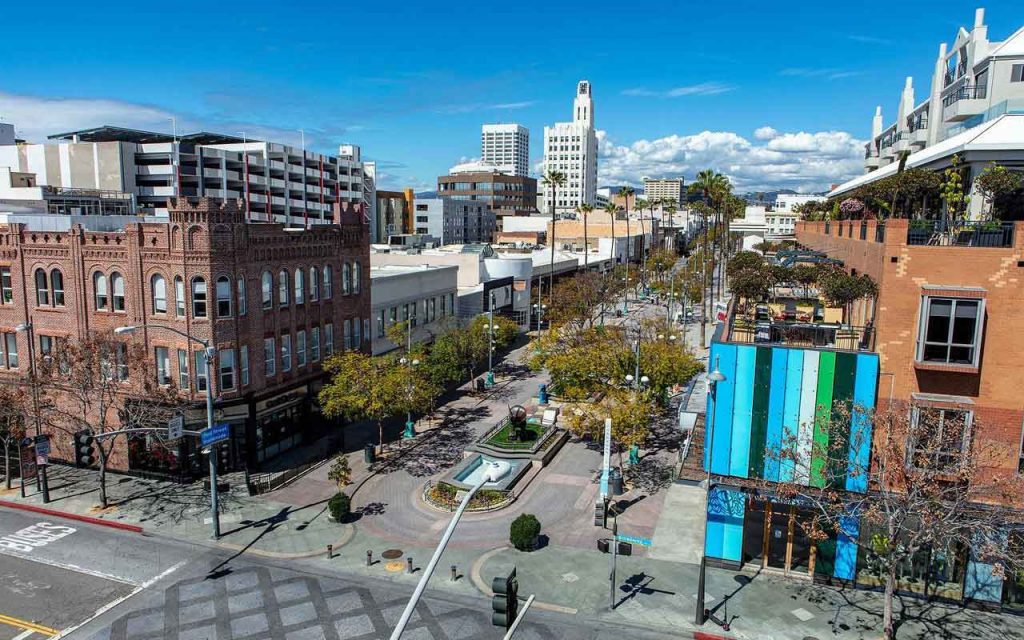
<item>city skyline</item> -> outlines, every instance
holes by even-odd
[[[542,156],[542,126],[564,118],[564,97],[583,76],[591,81],[602,111],[599,129],[599,185],[641,182],[643,176],[691,176],[709,166],[730,176],[740,191],[786,189],[818,191],[862,173],[863,147],[871,133],[864,116],[880,103],[888,119],[896,113],[895,94],[907,75],[924,84],[940,42],[950,42],[959,26],[970,24],[975,4],[942,2],[917,15],[914,26],[896,34],[878,34],[880,3],[803,12],[798,6],[766,12],[741,2],[731,15],[655,2],[630,17],[629,31],[638,34],[626,49],[603,44],[599,38],[601,7],[589,11],[580,30],[567,28],[575,13],[560,6],[546,10],[544,28],[533,29],[518,62],[462,54],[469,43],[413,40],[384,51],[349,47],[336,35],[340,22],[326,14],[312,29],[301,12],[277,15],[271,7],[239,17],[226,10],[202,12],[202,21],[181,20],[192,11],[187,6],[173,16],[156,9],[143,20],[111,3],[106,11],[91,11],[67,3],[59,26],[25,7],[11,8],[9,16],[21,28],[8,33],[0,49],[11,61],[0,89],[0,119],[15,124],[21,137],[36,141],[63,131],[106,124],[170,132],[174,117],[179,131],[209,130],[298,145],[302,129],[309,149],[334,154],[342,141],[362,145],[367,159],[378,161],[381,187],[429,190],[450,165],[478,155],[480,124],[512,121],[531,129],[531,173],[535,176]],[[129,34],[153,27],[148,21],[160,21],[163,38],[204,42],[194,55],[165,56],[145,38],[92,37],[88,49],[74,48],[75,74],[65,67],[73,35],[87,29]],[[463,23],[441,23],[425,3],[405,6],[407,20],[389,23],[396,34],[433,24],[442,29],[458,29]],[[1020,26],[1010,2],[986,2],[992,39],[1004,39]],[[387,19],[385,10],[354,8],[363,20]],[[43,27],[53,35],[49,48],[32,44]],[[529,4],[522,7],[528,15],[542,10]],[[325,54],[340,46],[345,56]],[[724,47],[721,34],[735,34]],[[237,55],[239,42],[250,55]],[[31,47],[31,60],[20,54]],[[563,52],[574,49],[572,62]]]

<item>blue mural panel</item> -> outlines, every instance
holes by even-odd
[[[847,515],[840,519],[840,525],[841,531],[837,537],[833,576],[839,579],[853,581],[856,575],[857,555],[857,540],[859,536],[859,519],[854,515]]]
[[[878,357],[873,354],[857,354],[853,401],[853,414],[851,419],[846,482],[846,489],[862,493],[866,491],[870,461],[872,432],[870,412],[876,407],[876,401],[879,365]]]
[[[711,469],[713,473],[721,475],[730,475],[730,456],[732,428],[732,417],[734,404],[737,349],[734,345],[724,345],[716,351],[711,367],[717,365],[727,378],[717,385],[714,419],[714,424],[710,427],[714,433],[709,432],[708,442],[712,449],[711,461],[712,465]]]
[[[782,446],[788,448],[794,447],[798,436],[802,390],[804,351],[800,350],[788,350],[783,417]],[[792,482],[795,478],[795,462],[790,459],[781,460],[779,481],[784,482]]]
[[[742,492],[716,486],[712,487],[709,498],[705,546],[706,556],[740,563],[742,551],[743,528],[746,498]]]
[[[752,409],[754,394],[756,346],[740,346],[737,350],[736,365],[734,370],[732,430],[730,440],[730,453],[729,476],[747,478],[749,473],[749,465]]]
[[[785,404],[788,357],[791,351],[786,349],[772,349],[771,373],[766,442],[766,448],[769,453],[765,457],[765,479],[775,481],[780,479],[781,460],[778,453],[783,445],[783,425]]]

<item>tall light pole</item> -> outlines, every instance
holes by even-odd
[[[508,463],[501,462],[482,463],[488,465],[477,482],[464,497],[462,501],[452,518],[421,577],[412,596],[406,606],[390,638],[392,640],[398,640],[407,626],[412,614],[452,536],[457,525],[473,496],[487,483],[496,482],[509,473],[510,469]]]
[[[696,597],[696,609],[695,622],[698,626],[703,625],[706,620],[705,611],[705,592],[706,560],[708,512],[710,506],[711,484],[711,472],[714,436],[714,410],[709,418],[707,431],[706,429],[709,451],[707,459],[705,521],[704,532],[704,541],[698,579],[698,585]],[[717,356],[714,370],[707,375],[709,390],[713,403],[715,403],[717,384],[726,380],[726,376],[719,369]]]
[[[407,396],[409,404],[407,408],[407,420],[405,426],[405,430],[402,437],[408,439],[415,437],[414,426],[411,412],[414,387],[413,371],[421,362],[417,359],[409,359],[403,356],[399,361],[403,366],[407,366]]]
[[[495,303],[495,297],[492,291],[489,298],[488,321],[486,328],[488,343],[488,370],[486,378],[486,383],[489,388],[494,386],[493,359],[494,335],[496,328],[494,321],[493,311]]]
[[[176,334],[202,346],[204,351],[207,379],[206,408],[207,418],[207,429],[212,429],[214,425],[214,393],[216,378],[214,368],[214,361],[217,351],[211,341],[198,338],[169,326],[161,325],[149,325],[148,329],[162,329]],[[217,457],[214,453],[215,443],[210,448],[208,455],[210,478],[212,529],[212,536],[216,541],[220,536],[220,526],[218,502],[217,475]],[[139,327],[130,325],[128,326],[118,327],[113,330],[116,335],[133,335]]]
[[[16,326],[14,331],[27,334],[28,344],[29,370],[35,426],[36,442],[42,437],[41,428],[41,420],[39,412],[38,384],[34,352],[34,328],[31,321]],[[50,502],[47,473],[47,464],[37,464],[37,489],[41,488],[44,505]],[[22,488],[24,488],[24,479],[22,479]]]

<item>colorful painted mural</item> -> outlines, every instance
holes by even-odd
[[[848,491],[866,492],[866,474],[862,472],[870,463],[871,427],[867,413],[875,408],[879,363],[877,354],[714,342],[710,354],[711,368],[717,367],[726,377],[708,397],[704,466],[719,476],[823,486],[827,479],[840,482]],[[746,515],[751,512],[748,497],[739,487],[714,486],[709,506],[705,550],[708,556],[730,563],[742,564]],[[846,581],[854,578],[858,552],[855,541],[844,535],[834,541],[828,572]],[[826,426],[840,402],[858,409],[849,413],[847,429],[830,430]],[[826,469],[827,459],[818,453],[831,450],[833,468]],[[856,518],[850,516],[846,531],[857,531]],[[795,449],[795,457],[779,455],[783,447]],[[763,519],[752,525],[759,536]],[[828,442],[843,433],[844,442]]]

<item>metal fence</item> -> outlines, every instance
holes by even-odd
[[[988,221],[911,220],[908,226],[907,237],[907,245],[932,246],[952,246],[1002,248],[1012,247],[1014,239],[1014,222]]]

